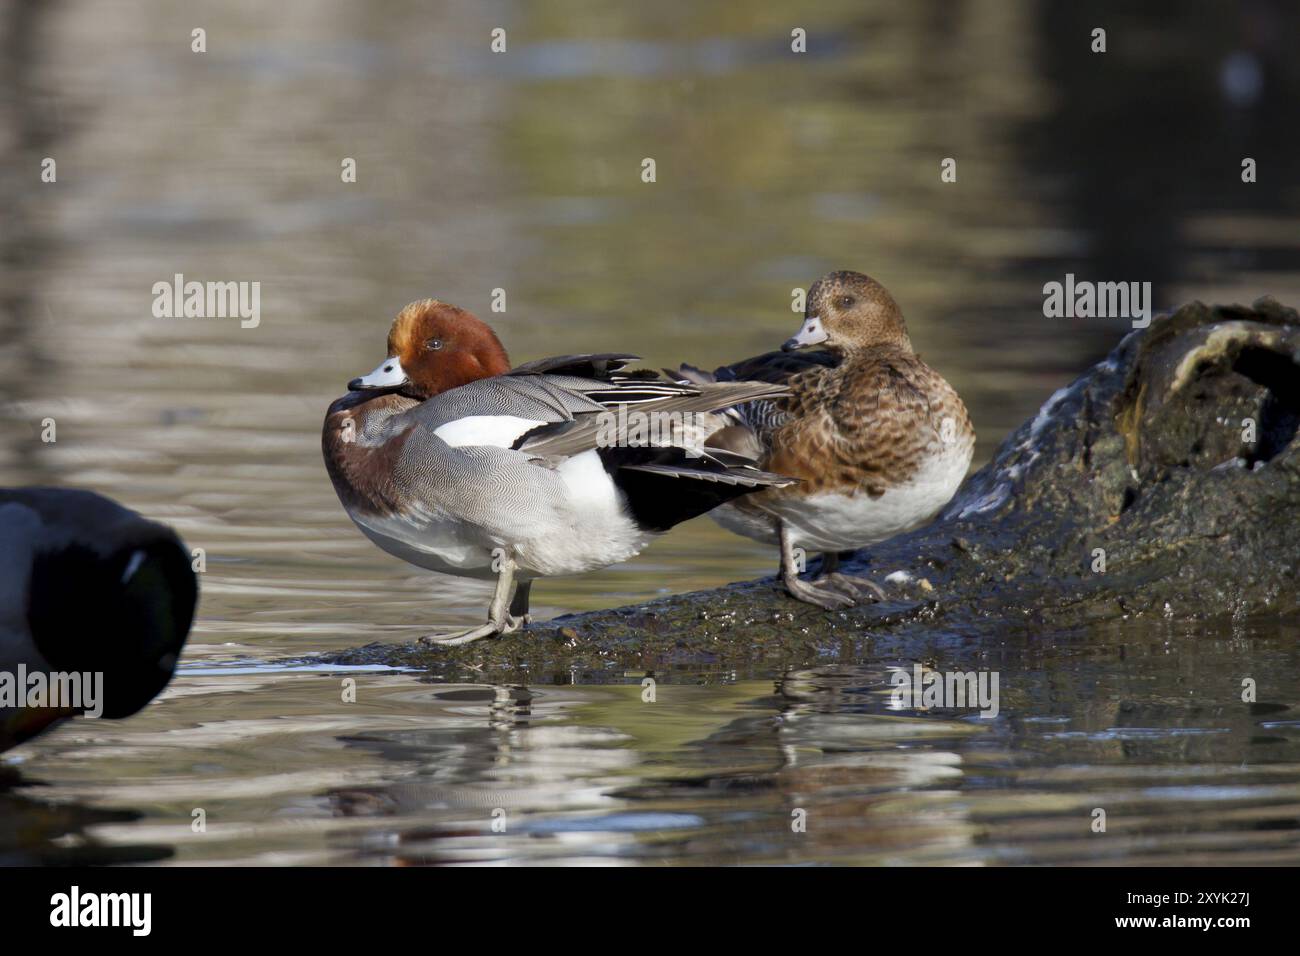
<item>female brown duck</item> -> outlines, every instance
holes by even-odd
[[[796,485],[765,489],[718,507],[711,515],[728,530],[781,547],[781,578],[792,597],[827,609],[848,606],[869,594],[884,596],[875,582],[834,572],[840,551],[871,545],[929,521],[952,498],[970,466],[975,436],[967,411],[954,389],[914,353],[898,304],[883,286],[864,274],[845,271],[824,275],[808,292],[803,326],[781,349],[705,373],[683,365],[681,375],[691,381],[757,381],[788,385],[790,395],[751,403],[725,413],[731,425],[711,437],[707,444],[750,455],[763,470],[801,479]],[[798,549],[824,552],[821,577],[812,582],[801,580]]]

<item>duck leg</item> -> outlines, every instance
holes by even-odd
[[[532,580],[519,582],[516,588],[515,593],[509,608],[509,615],[520,619],[524,625],[531,623],[531,616],[529,612],[530,592]]]
[[[783,521],[778,521],[781,553],[780,574],[787,592],[797,600],[830,610],[853,606],[856,602],[852,597],[830,588],[800,579],[796,560],[792,534],[787,524]]]
[[[516,593],[513,603],[510,596],[514,590],[515,563],[512,556],[501,558],[495,590],[489,608],[488,620],[483,625],[463,631],[445,635],[428,635],[420,638],[420,643],[433,644],[444,646],[457,646],[470,643],[484,638],[500,636],[514,632],[522,628],[525,622],[523,615],[516,616],[514,612],[520,598]],[[523,595],[523,608],[527,606],[529,581],[519,585]]]
[[[865,600],[879,601],[886,598],[885,592],[874,582],[864,577],[846,575],[837,571],[841,554],[837,552],[823,552],[821,565],[818,577],[813,581],[816,585],[836,591],[854,599],[855,603]]]

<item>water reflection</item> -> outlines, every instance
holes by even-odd
[[[93,827],[113,824],[128,825],[143,818],[142,812],[126,809],[104,809],[77,803],[53,803],[46,799],[45,783],[29,778],[11,767],[0,767],[0,866],[54,866],[152,863],[168,859],[174,853],[169,846],[138,843],[132,837],[120,843],[100,841],[92,832]]]
[[[472,862],[823,862],[885,864],[953,864],[1138,862],[1285,863],[1300,857],[1300,732],[1294,683],[1270,677],[1296,673],[1296,627],[1248,621],[1227,641],[1201,635],[1194,656],[1174,649],[1194,632],[1153,633],[1144,623],[1042,638],[1006,627],[996,654],[954,642],[922,653],[939,668],[997,668],[1002,691],[998,718],[984,719],[971,710],[899,710],[891,674],[916,662],[888,655],[794,669],[771,678],[705,672],[660,676],[651,702],[637,674],[604,685],[430,683],[411,673],[270,667],[192,667],[163,702],[129,724],[82,723],[43,742],[39,760],[43,789],[24,799],[18,819],[95,805],[76,844],[139,853],[143,844],[174,847],[177,862],[446,864]],[[48,826],[23,841],[8,833],[9,853],[59,846],[59,831]],[[1239,673],[1265,675],[1260,703],[1240,702]],[[343,702],[343,677],[355,679],[356,704]],[[204,809],[206,829],[192,828],[194,808]],[[1105,811],[1106,832],[1092,830],[1098,807]],[[53,796],[74,808],[48,808]]]
[[[376,790],[330,793],[339,814],[377,817],[384,836],[342,845],[367,857],[413,864],[528,859],[556,862],[650,860],[897,863],[1160,862],[1192,853],[1205,862],[1291,860],[1299,849],[1300,735],[1278,736],[1297,722],[1261,719],[1294,711],[1295,702],[1246,705],[1227,697],[1209,705],[1178,691],[1187,675],[1169,677],[1158,649],[1130,627],[1122,644],[1097,647],[1095,635],[1076,635],[1062,656],[1088,655],[1082,678],[1094,684],[1090,708],[1066,699],[1049,671],[1005,670],[1007,716],[989,721],[966,712],[898,713],[892,700],[891,662],[819,667],[785,674],[775,685],[749,680],[704,693],[686,684],[664,689],[672,698],[645,704],[637,686],[593,689],[560,727],[547,727],[547,710],[530,707],[551,695],[501,687],[448,690],[439,697],[480,703],[482,722],[471,739],[464,728],[389,735],[360,742],[391,759],[420,765],[419,778]],[[1252,635],[1257,655],[1232,661],[1256,672],[1295,652],[1267,628]],[[1114,666],[1136,646],[1147,653],[1124,674]],[[1092,829],[1098,807],[1106,810],[1106,832]],[[1141,699],[1130,696],[1134,683],[1146,687]]]

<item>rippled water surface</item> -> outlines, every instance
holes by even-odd
[[[642,11],[586,2],[390,4],[237,2],[203,10],[209,52],[189,52],[192,12],[140,1],[68,3],[0,3],[9,86],[0,96],[3,430],[4,483],[92,487],[171,525],[208,556],[199,618],[176,679],[161,700],[128,722],[72,722],[0,759],[0,861],[92,859],[271,863],[408,862],[1295,863],[1300,847],[1300,625],[1266,619],[1211,626],[1130,621],[1062,635],[1029,628],[1014,608],[984,631],[822,655],[809,669],[656,673],[656,701],[643,702],[642,670],[584,683],[577,675],[540,673],[517,685],[469,670],[448,684],[393,669],[344,670],[310,663],[311,654],[477,624],[488,596],[482,585],[424,573],[377,552],[345,519],[319,461],[319,426],[326,404],[382,357],[388,321],[406,301],[434,294],[490,318],[516,361],[569,351],[635,351],[651,363],[718,363],[772,347],[794,331],[789,292],[833,268],[862,268],[886,282],[902,305],[918,348],[967,398],[985,460],[1005,434],[1119,339],[1122,323],[1042,318],[1042,285],[1066,274],[1154,282],[1156,304],[1300,297],[1300,192],[1295,183],[1297,70],[1278,38],[1295,35],[1295,14],[1279,3],[1143,16],[1115,7],[1105,68],[1077,51],[1089,28],[1067,5],[1011,1],[953,17],[945,4],[820,3],[793,25],[786,4],[661,4]],[[697,519],[622,566],[533,588],[538,617],[620,604],[772,573],[776,554]],[[892,674],[917,664],[1000,673],[1000,715],[898,710],[891,702]],[[153,318],[151,286],[174,276],[262,282],[262,323]],[[1260,159],[1260,182],[1240,183],[1243,150]],[[792,26],[810,31],[808,55],[788,53]],[[490,29],[508,28],[509,53],[487,53]],[[58,183],[36,182],[42,157],[57,158]],[[957,156],[958,183],[940,184],[937,166]],[[357,159],[358,183],[340,183],[341,158]],[[1258,704],[1241,703],[1242,678],[1258,681]],[[640,182],[644,157],[657,159],[657,183]],[[507,290],[506,313],[489,311],[494,288]],[[57,443],[40,442],[43,419],[57,421]]]
[[[644,701],[639,672],[618,683],[582,687],[542,678],[528,686],[466,682],[433,684],[393,671],[274,667],[212,644],[195,648],[165,700],[126,724],[74,725],[25,750],[19,769],[31,787],[1,798],[29,819],[28,851],[39,858],[146,859],[169,847],[176,862],[351,863],[553,862],[838,862],[890,864],[1013,863],[1295,864],[1300,856],[1300,711],[1294,680],[1255,706],[1234,701],[1241,674],[1265,675],[1268,683],[1296,674],[1300,627],[1248,623],[1216,637],[1188,628],[1119,627],[1053,637],[1047,650],[1039,638],[954,642],[944,634],[915,652],[953,666],[999,672],[1001,713],[993,720],[954,711],[899,711],[892,701],[893,673],[914,663],[894,656],[759,676],[712,673],[660,674],[653,704]],[[64,801],[91,808],[132,810],[131,818],[81,822],[81,813],[40,809]],[[31,836],[61,833],[72,818],[75,837],[40,846]],[[357,680],[357,703],[340,704],[342,675]],[[195,807],[206,813],[207,832],[191,832]],[[1092,832],[1097,807],[1106,811],[1106,833]]]

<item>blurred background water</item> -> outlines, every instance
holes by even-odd
[[[919,351],[964,395],[978,431],[977,465],[1046,397],[1108,351],[1127,329],[1123,320],[1043,318],[1043,284],[1065,278],[1152,282],[1156,305],[1300,298],[1300,178],[1296,177],[1299,9],[1288,3],[834,2],[791,8],[774,0],[616,5],[593,2],[193,2],[0,1],[0,410],[3,483],[90,487],[171,524],[208,555],[199,617],[178,677],[161,701],[128,723],[74,722],[6,756],[0,767],[0,860],[153,859],[274,863],[480,861],[1295,862],[1300,777],[1296,625],[1271,619],[1215,628],[1149,623],[1044,635],[1009,617],[985,634],[934,636],[953,663],[1001,668],[1005,703],[997,720],[892,711],[888,675],[934,648],[898,647],[866,660],[757,673],[666,672],[656,705],[641,703],[640,673],[589,679],[546,674],[519,686],[468,673],[454,686],[399,672],[281,667],[276,659],[477,624],[487,596],[482,585],[423,573],[373,549],[341,512],[319,458],[324,407],[383,356],[387,323],[408,300],[436,295],[491,320],[516,362],[568,351],[635,351],[653,365],[721,363],[774,347],[796,328],[790,293],[835,267],[868,271],[895,293]],[[538,616],[626,603],[771,573],[776,554],[697,519],[623,566],[534,588]],[[185,279],[261,282],[261,321],[154,318],[152,285]],[[1238,675],[1268,673],[1263,704],[1231,706]],[[1093,806],[1112,814],[1107,836],[1088,831]],[[791,833],[791,807],[810,811],[808,833]],[[340,703],[341,677],[358,679],[358,702]],[[507,53],[489,52],[493,28],[507,30]],[[957,159],[957,183],[939,181],[943,158]],[[1107,29],[1107,53],[1089,51],[1095,26]],[[42,158],[57,161],[57,183],[40,182]],[[1258,182],[1241,182],[1242,158],[1257,160]],[[807,30],[807,53],[790,52],[793,28]],[[508,833],[491,832],[493,808],[507,811]],[[207,53],[191,52],[193,28],[206,29]],[[356,159],[357,182],[340,181],[343,158]],[[57,421],[57,443],[40,441],[44,418]],[[207,811],[207,833],[191,832],[193,809]],[[655,158],[657,182],[641,182],[643,158]],[[506,312],[490,312],[494,288],[506,289]]]

